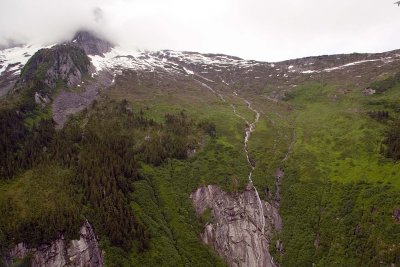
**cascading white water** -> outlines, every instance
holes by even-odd
[[[245,125],[249,125],[246,128],[244,143],[244,148],[246,153],[247,161],[251,168],[248,178],[254,189],[256,194],[259,207],[260,215],[259,214],[260,220],[261,230],[264,235],[265,222],[265,219],[263,207],[259,194],[256,188],[253,183],[252,176],[252,174],[255,168],[255,166],[253,162],[251,162],[248,149],[248,142],[251,136],[251,134],[255,129],[255,127],[258,122],[260,117],[260,113],[252,107],[250,102],[248,100],[244,100],[246,103],[249,110],[253,111],[256,115],[255,120],[250,125],[247,120]]]
[[[248,100],[244,99],[243,99],[246,104],[248,109],[252,111],[256,114],[254,122],[250,124],[244,117],[237,113],[236,107],[232,104],[231,105],[232,108],[235,115],[245,121],[246,125],[245,132],[244,145],[244,149],[246,153],[247,162],[251,168],[251,170],[248,176],[248,179],[250,183],[251,183],[256,194],[259,207],[260,215],[260,219],[261,231],[264,235],[265,221],[263,206],[257,190],[255,186],[253,185],[252,174],[255,168],[255,166],[253,162],[251,162],[248,149],[248,142],[251,136],[251,134],[255,129],[255,127],[258,122],[260,117],[260,113],[252,107],[250,102]],[[234,93],[235,97],[236,96],[238,95]]]
[[[247,108],[252,111],[256,114],[254,122],[250,123],[242,116],[238,114],[237,115],[236,108],[232,105],[231,105],[234,111],[235,115],[244,120],[246,124],[245,133],[244,144],[244,148],[246,155],[247,161],[249,165],[251,168],[251,170],[248,176],[248,179],[252,186],[255,192],[257,198],[258,206],[261,232],[264,236],[265,223],[265,219],[263,206],[258,192],[256,188],[253,183],[252,176],[252,174],[255,169],[255,165],[250,159],[248,148],[248,143],[251,136],[251,134],[255,129],[255,127],[258,122],[260,117],[260,113],[252,107],[250,102],[249,101],[244,99],[245,103],[247,104]],[[260,260],[261,255],[259,253],[257,256],[257,262],[261,261]],[[237,97],[237,94],[233,94],[236,95]],[[260,248],[257,249],[260,250]]]
[[[246,123],[245,131],[244,144],[244,150],[246,154],[246,158],[249,165],[251,169],[248,178],[249,182],[253,188],[257,199],[258,207],[258,213],[259,221],[254,225],[259,229],[264,236],[265,234],[265,217],[263,205],[261,199],[257,190],[253,183],[252,176],[253,172],[255,169],[255,163],[250,159],[248,147],[248,143],[250,139],[252,133],[253,133],[260,118],[260,113],[255,109],[254,109],[249,101],[238,96],[237,92],[233,92],[234,96],[243,100],[246,104],[248,109],[254,113],[255,113],[255,120],[251,123],[248,122],[245,117],[238,113],[235,106],[231,103],[229,103],[235,115]],[[223,95],[212,88],[206,84],[198,80],[193,79],[209,90],[218,96],[223,102],[227,102]],[[260,244],[256,243],[257,248],[254,252],[257,260],[257,266],[260,266],[261,258],[263,254]],[[272,258],[270,259],[271,266],[276,266]],[[202,76],[194,74],[202,79]],[[208,81],[213,82],[213,81],[207,79]]]

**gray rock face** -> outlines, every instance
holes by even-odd
[[[103,54],[108,52],[112,50],[113,45],[109,42],[96,36],[92,33],[85,31],[81,31],[77,32],[72,42],[74,43],[83,49],[87,55],[98,55],[102,56]]]
[[[396,209],[393,214],[393,218],[394,217],[396,222],[399,223],[400,223],[400,208],[398,209]]]
[[[43,108],[48,102],[49,104],[50,100],[46,95],[44,96],[43,96],[37,92],[36,92],[34,96],[35,100],[35,103],[41,105]]]
[[[114,76],[107,72],[99,72],[95,80],[94,81],[90,81],[86,84],[80,84],[79,86],[83,89],[81,92],[61,91],[55,98],[52,104],[52,108],[53,118],[57,125],[57,129],[61,129],[64,125],[67,120],[69,115],[75,114],[81,111],[92,103],[99,96],[100,92],[109,88],[113,84],[113,80]]]
[[[68,243],[66,241],[63,237],[54,241],[50,244],[44,244],[36,248],[30,248],[22,243],[18,244],[11,252],[9,256],[8,264],[12,267],[12,259],[21,259],[30,256],[31,258],[31,266],[36,267],[72,266],[89,267],[101,267],[104,265],[102,252],[98,245],[96,237],[90,224],[87,221],[82,227],[80,231],[80,240],[73,240]]]
[[[75,65],[71,58],[67,55],[60,55],[55,64],[47,71],[46,76],[45,82],[50,88],[55,88],[58,80],[62,80],[66,81],[67,87],[72,87],[78,85],[81,81],[82,77],[82,73]]]
[[[269,267],[277,266],[269,252],[270,241],[274,230],[281,225],[280,218],[277,209],[265,201],[261,201],[261,211],[257,193],[250,182],[242,194],[229,194],[223,191],[217,186],[211,185],[200,188],[191,195],[192,200],[198,217],[208,209],[211,209],[212,218],[211,222],[207,223],[204,230],[201,235],[201,240],[206,244],[211,245],[221,257],[225,258],[230,266],[261,266]]]
[[[30,82],[40,82],[52,89],[56,88],[58,82],[64,82],[67,87],[73,87],[78,85],[81,81],[83,76],[89,73],[91,65],[90,60],[82,49],[76,46],[64,44],[66,45],[57,45],[51,48],[39,50],[28,62],[22,70],[20,78],[17,83],[16,89]]]

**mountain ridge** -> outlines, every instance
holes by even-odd
[[[340,54],[328,55],[312,56],[285,60],[281,61],[273,62],[253,60],[246,60],[235,56],[218,53],[200,53],[192,51],[177,51],[171,50],[149,51],[143,51],[137,50],[133,52],[120,51],[124,54],[119,54],[119,56],[132,56],[132,54],[140,54],[144,56],[149,55],[157,55],[162,57],[163,54],[178,53],[185,55],[190,59],[191,55],[203,56],[205,58],[223,58],[227,60],[225,63],[230,61],[237,62],[242,62],[267,65],[267,64],[280,66],[290,64],[319,63],[322,61],[328,61],[322,65],[333,67],[337,64],[345,64],[350,63],[355,60],[396,56],[400,55],[400,50],[395,50],[378,53],[360,53]],[[66,43],[73,43],[84,49],[88,56],[102,56],[117,47],[105,39],[98,38],[95,33],[84,31],[78,31],[73,38]],[[0,51],[0,77],[6,72],[11,72],[10,67],[8,67],[19,63],[19,67],[21,67],[26,63],[26,59],[21,61],[21,57],[17,57],[13,56],[9,61],[6,54],[12,52],[24,55],[29,58],[29,56],[36,47],[25,46],[13,48],[22,51],[9,51],[14,49],[4,49]],[[20,69],[14,67],[11,74],[17,75]],[[29,50],[30,47],[34,49]]]

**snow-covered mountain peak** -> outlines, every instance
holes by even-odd
[[[214,81],[229,85],[237,83],[276,86],[278,91],[287,88],[292,88],[308,79],[314,79],[318,76],[322,79],[337,79],[337,77],[355,80],[364,79],[372,71],[379,68],[384,72],[400,61],[400,51],[394,51],[377,54],[356,54],[310,57],[271,63],[252,60],[247,60],[232,56],[220,54],[205,54],[193,52],[166,50],[156,51],[128,50],[118,46],[114,46],[111,42],[104,40],[89,32],[82,31],[77,33],[71,41],[64,43],[82,48],[90,58],[95,70],[92,74],[93,77],[101,71],[114,75],[121,74],[123,70],[130,70],[139,72],[159,74],[163,76],[191,76],[208,81]],[[23,67],[32,55],[42,48],[48,48],[52,46],[30,45],[26,45],[0,50],[0,96],[10,89],[2,90],[3,87],[11,88],[18,77]]]

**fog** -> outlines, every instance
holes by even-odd
[[[204,0],[200,1],[182,0],[34,0],[0,0],[0,44],[4,45],[10,42],[51,44],[63,40],[70,39],[78,29],[90,29],[124,47],[153,50],[166,49],[230,54],[248,59],[275,61],[299,57],[326,54],[358,52],[379,52],[400,48],[400,35],[398,31],[400,24],[400,9],[390,0],[325,0],[275,0]]]

